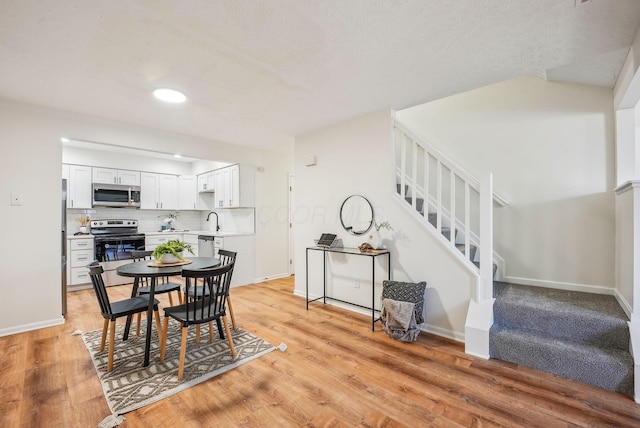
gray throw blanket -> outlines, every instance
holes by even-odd
[[[389,299],[382,299],[381,321],[383,328],[386,334],[394,339],[406,342],[414,342],[417,340],[420,330],[417,325],[415,315],[415,303],[400,301]]]

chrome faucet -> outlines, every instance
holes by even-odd
[[[208,222],[211,215],[211,214],[215,214],[216,218],[216,231],[219,231],[220,229],[219,223],[218,220],[218,214],[216,212],[211,211],[208,215],[206,221]]]

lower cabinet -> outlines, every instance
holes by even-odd
[[[198,240],[198,236],[197,235],[189,234],[185,234],[183,238],[183,242],[190,244],[192,248],[193,254],[187,252],[186,256],[195,256],[195,257],[199,256]]]
[[[94,260],[94,239],[86,238],[84,239],[72,239],[68,240],[67,278],[67,285],[71,286],[90,283],[89,271],[86,266]]]
[[[255,283],[255,237],[252,235],[242,235],[240,236],[225,236],[220,243],[221,247],[216,249],[223,249],[233,251],[237,253],[236,263],[233,272],[231,284],[232,287]]]
[[[150,235],[152,236],[147,235],[145,238],[145,250],[150,251],[154,250],[158,245],[166,243],[170,240],[182,240],[182,234],[167,233],[162,235]]]
[[[200,245],[197,234],[189,233],[165,233],[161,235],[147,235],[145,239],[145,250],[153,250],[156,246],[171,240],[180,240],[191,245],[195,256],[202,257],[217,257],[218,250],[223,249],[237,252],[237,256],[236,263],[232,277],[231,286],[237,286],[255,283],[255,236],[251,235],[234,235],[216,236],[211,240],[204,241],[202,249]],[[188,252],[182,255],[188,257],[193,255]]]

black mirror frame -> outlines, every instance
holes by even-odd
[[[343,227],[349,234],[358,236],[359,235],[364,235],[370,230],[374,223],[374,210],[372,205],[368,199],[361,195],[349,195],[343,202],[340,208],[340,221]],[[343,209],[345,205],[350,199],[355,197],[362,198],[368,205],[371,211],[371,218],[370,222],[368,226],[364,231],[358,232],[353,231],[353,226],[349,226],[345,225],[343,217]]]

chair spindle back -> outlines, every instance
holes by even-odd
[[[198,286],[204,287],[208,292],[202,299],[198,300],[187,306],[186,323],[201,323],[209,321],[226,314],[226,298],[228,294],[234,263],[233,261],[222,266],[208,269],[197,269],[191,270],[187,268],[183,268],[182,275],[185,279],[186,293]]]
[[[96,296],[103,316],[108,316],[112,315],[110,301],[107,293],[102,274],[104,272],[102,267],[96,259],[87,266],[89,269],[89,273]]]

